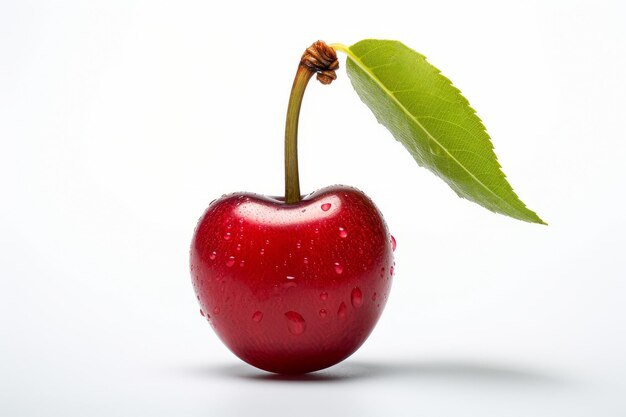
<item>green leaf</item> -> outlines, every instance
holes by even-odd
[[[492,211],[525,221],[545,224],[534,212],[528,209],[515,193],[503,173],[493,150],[493,146],[483,124],[458,89],[420,54],[397,41],[367,39],[348,47],[341,45],[332,45],[337,49],[348,53],[347,72],[354,88],[364,103],[368,105],[376,117],[411,154],[420,166],[426,167],[446,182],[459,196],[475,202]]]

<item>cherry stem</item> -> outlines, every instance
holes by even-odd
[[[303,97],[308,83],[314,73],[304,66],[300,65],[296,73],[292,88],[288,106],[285,130],[285,202],[289,204],[298,203],[301,199],[299,180],[297,143],[299,116]]]
[[[300,202],[301,198],[299,179],[297,143],[299,115],[304,94],[309,81],[313,75],[317,73],[317,80],[324,84],[330,84],[336,77],[335,71],[338,67],[338,62],[335,50],[321,41],[317,41],[306,50],[302,57],[293,83],[288,106],[285,129],[285,203],[292,204]]]

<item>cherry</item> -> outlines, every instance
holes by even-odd
[[[194,286],[203,312],[223,342],[241,359],[261,369],[279,373],[302,373],[322,369],[337,363],[355,352],[370,334],[381,314],[390,289],[393,261],[392,239],[380,213],[371,200],[358,190],[342,186],[333,186],[317,191],[295,204],[287,204],[278,199],[246,193],[238,193],[225,196],[211,204],[200,220],[191,246],[191,266]]]
[[[320,82],[327,85],[336,78],[337,58],[334,49],[319,40],[304,52],[294,81],[288,107],[285,135],[285,198],[274,198],[248,193],[237,193],[222,197],[210,205],[200,220],[194,234],[191,247],[191,271],[196,294],[201,306],[201,313],[211,324],[222,341],[241,359],[261,369],[279,373],[305,373],[332,366],[352,354],[368,337],[380,316],[388,296],[393,272],[393,251],[395,244],[379,211],[367,196],[354,188],[339,186],[328,187],[302,198],[299,187],[297,151],[297,134],[299,113],[306,85],[315,73]]]

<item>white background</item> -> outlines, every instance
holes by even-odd
[[[625,235],[626,129],[626,10],[623,2],[527,1],[387,2],[197,2],[119,1],[87,2],[1,1],[0,18],[0,416],[227,416],[231,415],[366,416],[626,416],[626,298]],[[305,193],[334,182],[357,186],[377,202],[398,242],[395,284],[384,316],[366,344],[343,364],[308,377],[278,378],[244,365],[225,348],[199,314],[188,272],[188,248],[195,223],[210,201],[226,192],[247,191],[276,195],[282,193],[282,134],[288,94],[301,51],[317,39],[350,44],[367,37],[398,39],[429,57],[464,92],[487,126],[506,174],[523,200],[551,224],[547,228],[501,217],[459,198],[440,180],[415,164],[407,152],[382,128],[353,92],[343,68],[332,87],[311,84],[303,106],[300,143],[302,189]]]

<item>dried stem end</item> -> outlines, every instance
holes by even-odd
[[[304,53],[299,64],[313,73],[317,74],[317,80],[326,85],[330,83],[337,78],[335,70],[339,68],[339,64],[335,50],[324,42],[319,40],[312,44]]]

